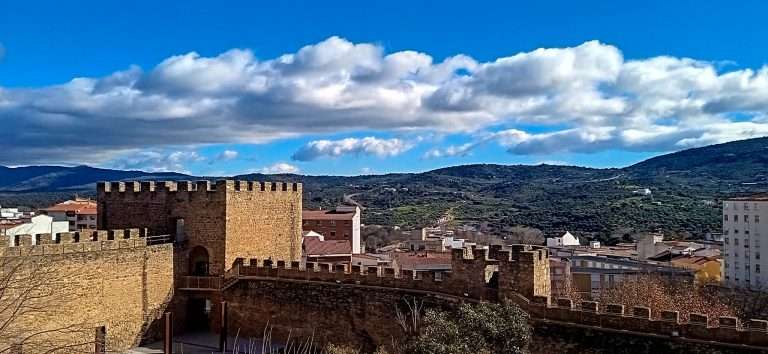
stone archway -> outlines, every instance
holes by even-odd
[[[206,248],[201,246],[196,246],[189,252],[189,274],[195,276],[209,276],[209,254]]]

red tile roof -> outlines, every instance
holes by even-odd
[[[307,220],[352,220],[355,214],[354,212],[339,212],[331,210],[302,210],[302,219]]]
[[[43,210],[47,212],[62,212],[73,211],[77,214],[84,215],[97,215],[97,204],[94,200],[80,199],[74,200],[69,200],[44,209]]]
[[[343,240],[327,240],[321,241],[319,237],[305,237],[303,242],[304,254],[308,256],[317,256],[340,255],[352,255],[351,242]]]

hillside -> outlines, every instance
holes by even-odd
[[[358,203],[366,208],[363,221],[370,224],[391,224],[409,227],[431,224],[444,215],[456,222],[475,225],[495,234],[503,234],[506,228],[518,224],[537,227],[550,234],[570,230],[605,240],[617,240],[638,232],[660,229],[679,237],[700,237],[707,232],[720,230],[719,199],[727,196],[765,190],[768,171],[768,138],[758,138],[687,150],[655,157],[631,166],[619,169],[599,169],[569,166],[537,165],[468,165],[449,167],[426,172],[346,177],[328,176],[274,175],[249,174],[234,177],[240,179],[272,181],[297,181],[305,183],[305,207],[330,207],[343,201]],[[165,174],[99,169],[84,166],[72,167],[37,166],[18,168],[0,168],[0,204],[22,204],[41,206],[69,196],[75,192],[93,195],[94,182],[101,180],[171,179],[195,179],[199,178],[173,173]],[[641,193],[646,188],[650,188],[652,196]]]

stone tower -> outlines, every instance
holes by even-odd
[[[97,185],[98,217],[98,229],[113,229],[135,227],[147,228],[152,235],[172,235],[187,255],[185,273],[197,275],[220,275],[230,268],[236,258],[242,258],[299,260],[301,256],[301,231],[302,185],[298,183],[279,183],[221,180],[213,184],[209,181],[187,182],[102,182]]]

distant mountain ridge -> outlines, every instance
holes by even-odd
[[[358,176],[322,176],[245,174],[231,178],[248,180],[304,182],[304,207],[330,207],[341,202],[356,202],[366,207],[365,223],[410,226],[428,225],[447,215],[461,223],[478,225],[500,235],[510,225],[530,225],[552,233],[569,230],[607,240],[633,233],[659,229],[681,237],[700,237],[706,233],[720,231],[719,201],[722,197],[768,190],[768,138],[756,138],[686,150],[658,156],[624,168],[597,168],[551,165],[511,165],[479,164],[448,167],[420,173],[398,173]],[[30,166],[14,168],[0,167],[0,204],[19,203],[42,205],[76,192],[87,195],[93,195],[97,181],[217,179],[174,173],[153,173],[104,169],[89,167]],[[640,193],[645,187],[653,191],[651,196]]]
[[[189,177],[183,174],[170,172],[156,173],[149,173],[141,171],[127,171],[97,168],[86,166],[65,167],[59,166],[33,166],[12,168],[0,166],[0,192],[45,192],[66,190],[89,189],[95,189],[95,182],[106,180],[113,181],[154,178],[174,180]]]
[[[398,176],[422,176],[426,178],[437,175],[479,179],[508,178],[526,178],[549,174],[584,175],[622,172],[638,178],[657,176],[672,173],[705,174],[709,176],[733,182],[764,182],[768,171],[768,137],[763,137],[695,148],[657,156],[624,168],[594,168],[574,166],[542,165],[513,165],[479,164],[452,166],[419,173],[395,173],[383,175],[354,176],[350,177],[332,176],[276,175],[252,174],[233,176],[239,178],[262,178],[266,180],[273,180],[275,176],[291,176],[290,179],[327,180],[348,179],[350,180]],[[80,166],[71,167],[55,166],[32,166],[11,168],[0,166],[0,192],[33,192],[54,191],[91,188],[97,182],[103,180],[159,179],[164,178],[172,180],[206,178],[171,172],[146,172],[135,170],[130,171]]]

